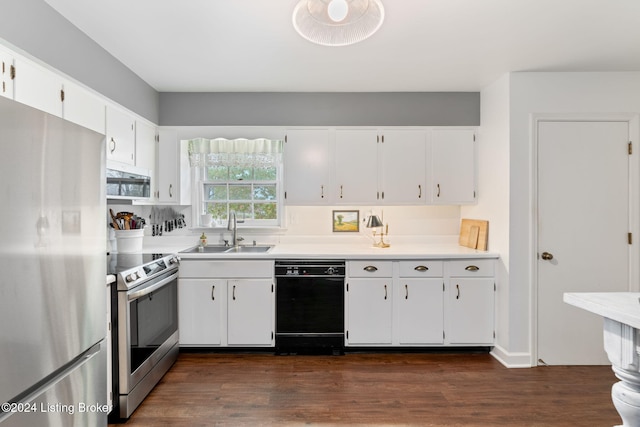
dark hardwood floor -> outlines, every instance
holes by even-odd
[[[485,426],[612,426],[622,423],[611,401],[610,390],[616,379],[609,366],[563,366],[508,370],[486,353],[460,354],[436,354],[422,353],[348,354],[344,356],[276,356],[268,354],[181,353],[177,362],[125,425],[130,426],[230,426],[241,425],[252,426],[271,425],[286,426],[305,425],[344,426],[348,425]]]

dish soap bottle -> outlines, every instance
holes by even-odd
[[[207,237],[204,232],[203,232],[201,236],[200,237],[200,246],[203,247],[207,246]]]

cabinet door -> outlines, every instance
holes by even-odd
[[[370,279],[355,279],[351,278],[347,286],[347,345],[389,345],[392,341],[392,278]]]
[[[111,160],[133,165],[135,164],[135,119],[127,113],[116,109],[108,105],[106,110],[107,148],[107,160]]]
[[[178,139],[177,132],[172,130],[160,130],[159,134],[158,151],[158,200],[162,203],[176,203],[178,199],[178,190],[179,192],[178,179],[179,175],[178,171],[179,163],[177,158],[178,154]]]
[[[0,96],[2,96],[10,99],[14,99],[14,61],[13,56],[8,53],[4,51],[0,50],[0,85],[1,83],[0,92]]]
[[[152,126],[140,121],[136,121],[135,130],[135,150],[136,166],[149,170],[151,177],[151,201],[157,200],[157,152],[156,127]]]
[[[468,344],[491,345],[494,341],[494,278],[474,278],[450,277],[449,302],[450,314],[447,338],[451,344]]]
[[[444,284],[442,278],[415,279],[400,278],[399,283],[398,296],[399,317],[398,336],[399,344],[404,345],[439,344],[444,343]]]
[[[434,130],[432,134],[431,152],[432,186],[432,200],[434,204],[463,204],[476,202],[475,173],[475,146],[473,130],[459,130],[449,129],[447,130]]]
[[[254,279],[250,280],[228,280],[228,319],[227,336],[229,345],[260,346],[273,346],[274,332],[273,324],[274,320],[274,309],[273,286],[271,279]]]
[[[106,107],[105,102],[82,87],[70,81],[64,81],[63,86],[64,93],[63,106],[63,118],[70,121],[105,135],[106,129],[106,122],[105,111]]]
[[[285,166],[284,170],[285,200],[288,205],[315,205],[328,203],[331,180],[329,133],[327,129],[288,130],[284,151],[284,160]]]
[[[380,196],[378,189],[378,133],[374,130],[337,130],[335,138],[335,163],[336,167],[335,204],[366,204],[377,203]]]
[[[178,317],[180,329],[179,340],[180,345],[193,346],[199,346],[220,345],[222,341],[222,305],[225,300],[226,286],[226,280],[200,279],[180,279],[178,289]]]
[[[419,130],[385,130],[380,144],[381,154],[382,183],[380,189],[380,199],[386,204],[425,204],[427,199],[426,176],[426,132]]]
[[[16,73],[14,83],[14,99],[19,102],[54,115],[62,118],[62,101],[61,97],[62,83],[62,79],[56,74],[34,63],[17,57],[15,60]]]

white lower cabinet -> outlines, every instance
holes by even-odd
[[[391,278],[355,278],[349,280],[347,287],[347,332],[346,337],[347,345],[390,345],[392,341],[392,287]]]
[[[431,346],[492,346],[494,342],[494,309],[495,287],[493,259],[462,259],[456,260],[352,261],[348,261],[348,273],[345,300],[346,313],[345,328],[347,335],[345,339],[346,346],[426,347]]]
[[[449,343],[453,344],[478,345],[492,345],[494,341],[494,278],[458,278],[450,278],[449,299],[449,324],[447,338]]]
[[[194,346],[202,345],[207,346],[212,345],[216,346],[221,345],[223,333],[223,306],[226,298],[226,280],[204,279],[187,279],[181,278],[179,282],[179,301],[178,305],[179,315],[179,345]]]
[[[444,340],[444,286],[442,278],[401,278],[398,299],[398,344],[403,345],[443,344]]]
[[[274,332],[272,321],[274,315],[273,297],[273,281],[268,279],[255,279],[251,280],[229,280],[227,284],[227,298],[228,318],[227,339],[228,345],[241,345],[251,346],[256,345],[271,346],[274,341]]]
[[[221,347],[234,346],[257,347],[274,347],[275,306],[273,273],[274,265],[273,260],[234,260],[230,261],[210,260],[189,260],[183,259],[181,263],[178,292],[179,326],[180,333],[179,344],[184,347]]]
[[[448,279],[448,299],[449,309],[447,342],[453,345],[493,345],[495,337],[494,315],[495,297],[494,261],[485,259],[467,259],[461,260],[449,261],[446,266]]]

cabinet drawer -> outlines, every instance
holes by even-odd
[[[400,277],[443,277],[443,261],[417,261],[401,261],[399,264],[399,273]]]
[[[348,261],[348,277],[392,277],[392,261]]]
[[[495,262],[491,259],[467,259],[463,260],[453,260],[447,262],[448,276],[467,277],[489,277],[494,275],[494,268]]]
[[[210,260],[183,260],[180,265],[179,273],[180,277],[187,278],[272,278],[274,273],[274,260],[259,261],[239,260],[232,261]]]

